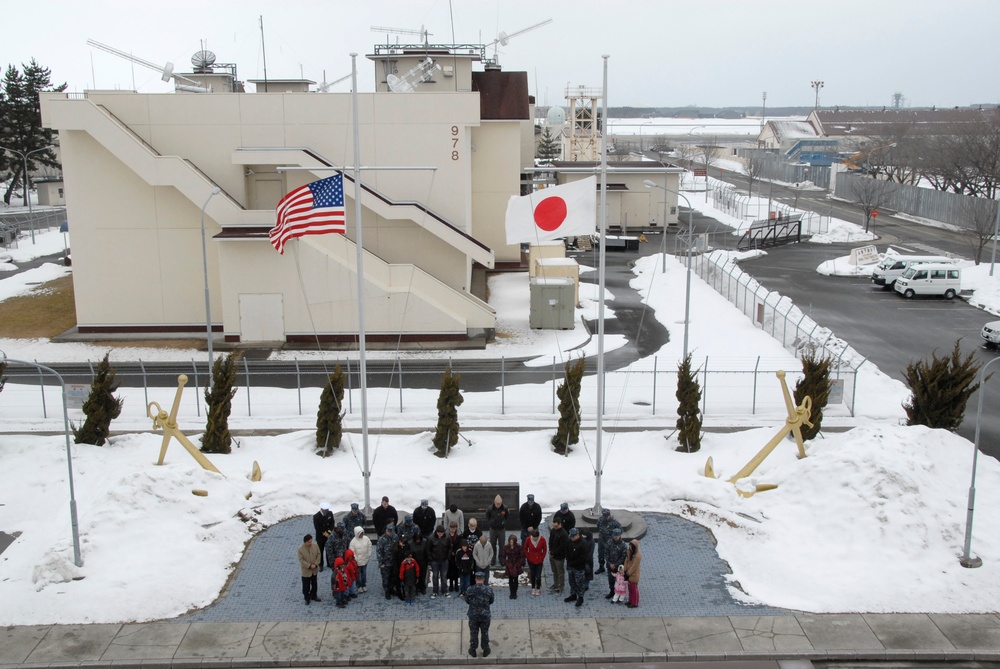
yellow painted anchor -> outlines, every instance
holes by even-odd
[[[178,386],[170,414],[164,411],[157,402],[150,402],[147,406],[147,416],[153,420],[153,429],[163,429],[163,438],[157,465],[163,464],[167,449],[171,438],[175,438],[204,469],[210,471],[222,474],[204,454],[200,452],[180,430],[177,425],[176,419],[184,387],[189,379],[186,375],[182,374],[178,376]],[[156,408],[155,416],[152,407]]]
[[[786,436],[790,433],[794,435],[798,450],[799,459],[806,457],[801,431],[801,425],[814,426],[809,420],[811,416],[811,397],[806,396],[798,407],[795,407],[785,381],[785,373],[782,369],[775,372],[780,382],[788,414],[785,425],[775,435],[742,469],[729,479],[729,483],[734,483],[751,475],[756,469]],[[749,497],[756,493],[777,488],[777,484],[757,484],[754,491],[748,492],[737,489],[740,496]],[[705,476],[711,478],[717,478],[714,470],[713,461],[710,456],[705,467]]]

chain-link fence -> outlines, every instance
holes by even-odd
[[[793,206],[771,200],[769,205],[763,197],[753,197],[738,190],[733,186],[725,182],[712,179],[710,183],[710,194],[715,208],[744,221],[739,230],[743,231],[749,227],[754,219],[761,220],[769,217],[768,208],[783,219],[801,216],[800,225],[801,233],[807,235],[823,234],[829,231],[830,218],[811,211],[800,210]]]
[[[738,266],[728,253],[714,252],[693,257],[691,265],[693,271],[750,318],[754,325],[768,333],[797,357],[809,350],[832,360],[831,375],[843,391],[843,403],[854,415],[857,371],[866,359],[828,329],[820,326],[793,304],[790,298],[768,290]]]
[[[0,213],[0,246],[12,247],[30,236],[53,228],[57,228],[67,220],[65,207],[51,207],[32,211],[20,211]]]
[[[321,365],[313,361],[268,362],[242,360],[237,380],[237,391],[232,403],[233,419],[252,419],[254,426],[312,427],[322,389],[337,360]],[[521,363],[502,359],[451,363],[461,376],[464,398],[460,414],[477,418],[555,416],[559,412],[556,390],[563,381],[563,364],[555,359],[541,367],[528,367]],[[786,368],[791,385],[801,372],[785,358],[695,357],[692,362],[702,389],[702,412],[707,417],[766,415],[781,417],[787,413],[775,372]],[[367,366],[369,419],[425,421],[430,430],[434,425],[439,384],[448,361],[441,360],[418,363],[389,361]],[[605,372],[604,416],[612,421],[659,417],[672,421],[676,414],[677,360],[653,356],[636,361],[627,368]],[[11,362],[6,371],[7,384],[0,396],[0,425],[31,425],[62,429],[62,396],[54,378],[26,365]],[[126,361],[115,365],[120,395],[126,399],[122,420],[142,423],[147,405],[153,400],[169,411],[183,365]],[[204,419],[203,389],[207,381],[204,361],[192,361],[186,368],[187,383],[178,413],[187,420]],[[64,370],[72,416],[77,421],[92,378],[87,371],[97,363],[89,362],[76,372]],[[360,414],[360,383],[356,359],[339,361],[346,376],[345,412],[356,417]],[[597,393],[596,374],[585,376],[580,399],[584,419],[593,419],[596,412]],[[837,375],[844,379],[848,369],[842,364]],[[588,371],[593,372],[594,360],[588,360]]]

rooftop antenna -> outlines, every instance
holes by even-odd
[[[497,55],[498,45],[507,46],[511,39],[551,23],[554,20],[550,18],[522,29],[509,34],[502,31],[498,34],[496,39],[485,47],[486,49],[493,48],[494,52],[492,59],[487,59],[484,63],[484,69],[489,70],[500,70]]]
[[[391,92],[398,93],[408,93],[413,92],[416,86],[429,80],[433,77],[434,72],[441,69],[440,65],[436,64],[429,56],[421,61],[401,77],[391,74],[387,75],[387,83]]]
[[[415,35],[422,38],[425,46],[428,44],[428,38],[430,34],[422,24],[420,31],[411,29],[386,27],[384,26],[371,26],[371,32],[387,33],[387,45],[388,43],[388,34],[409,35]]]
[[[198,82],[173,72],[174,66],[171,62],[167,62],[162,67],[156,64],[137,57],[110,46],[104,44],[88,38],[87,44],[101,50],[157,72],[161,74],[161,78],[165,83],[174,80],[175,90],[197,93],[211,93],[211,87],[204,87]]]
[[[329,92],[329,89],[338,84],[352,77],[352,72],[334,81],[330,82],[326,82],[325,77],[325,69],[324,71],[324,79],[323,83],[316,87],[316,92],[323,93]]]

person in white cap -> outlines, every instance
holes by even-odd
[[[325,554],[325,546],[330,535],[334,532],[335,524],[335,517],[331,510],[330,502],[322,501],[318,512],[314,514],[313,519],[315,534],[315,539],[320,552],[319,571],[323,571],[323,557]]]

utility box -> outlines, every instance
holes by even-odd
[[[572,278],[560,277],[554,278],[536,278],[530,280],[530,303],[529,326],[534,329],[573,329],[575,313],[575,283]]]
[[[574,282],[574,305],[579,305],[579,264],[574,258],[540,258],[536,261],[535,278],[571,278]]]
[[[545,258],[565,258],[565,245],[563,241],[559,240],[553,241],[545,241],[530,245],[528,258],[529,278],[534,278],[537,274],[537,260]]]

